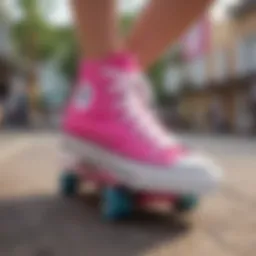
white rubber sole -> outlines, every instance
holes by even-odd
[[[76,163],[85,162],[96,165],[99,169],[106,170],[113,175],[124,184],[135,190],[144,190],[160,192],[166,192],[182,194],[187,194],[204,195],[216,189],[220,183],[221,175],[220,169],[214,164],[201,156],[197,155],[190,156],[171,167],[164,167],[155,165],[146,165],[142,163],[130,160],[114,154],[99,146],[90,142],[86,142],[70,136],[64,135],[62,138],[62,147],[64,151],[72,160],[72,166]]]

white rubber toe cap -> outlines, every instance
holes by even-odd
[[[199,154],[192,154],[184,157],[179,161],[175,167],[177,174],[180,178],[180,182],[181,188],[179,189],[184,190],[191,191],[191,193],[200,194],[204,195],[209,193],[217,189],[221,183],[222,177],[222,172],[220,168],[212,161],[206,157]]]

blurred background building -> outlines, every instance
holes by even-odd
[[[248,133],[255,132],[256,115],[255,114],[256,90],[256,1],[252,0],[247,0],[230,7],[226,10],[228,17],[220,22],[215,20],[209,12],[180,39],[180,60],[173,63],[170,59],[166,73],[165,86],[166,90],[176,95],[179,100],[178,105],[179,113],[191,129],[199,131],[228,132],[237,132]]]

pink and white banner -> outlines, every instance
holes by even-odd
[[[204,55],[209,51],[210,47],[211,27],[211,23],[209,19],[208,15],[204,15],[183,37],[181,42],[182,46],[183,55],[186,60],[189,61],[200,56]]]

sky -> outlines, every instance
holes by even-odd
[[[69,0],[55,0],[56,4],[53,10],[49,15],[47,18],[49,18],[54,24],[61,25],[69,24],[72,21],[70,13],[69,4],[68,5]],[[214,6],[211,10],[212,17],[217,21],[221,21],[226,18],[225,12],[225,8],[229,5],[231,5],[239,1],[240,0],[217,0]],[[149,0],[118,0],[118,6],[120,11],[123,12],[131,12],[138,11],[141,7],[144,4]],[[10,10],[17,10],[12,12],[14,16],[19,16],[19,12],[17,6],[15,9],[15,0],[6,0],[8,4]]]
[[[70,16],[69,8],[68,3],[69,0],[57,0],[58,3],[57,4],[58,8],[52,13],[51,18],[51,19],[54,23],[61,24],[69,23],[71,19]],[[122,12],[132,12],[137,10],[148,0],[118,0],[119,10]]]

